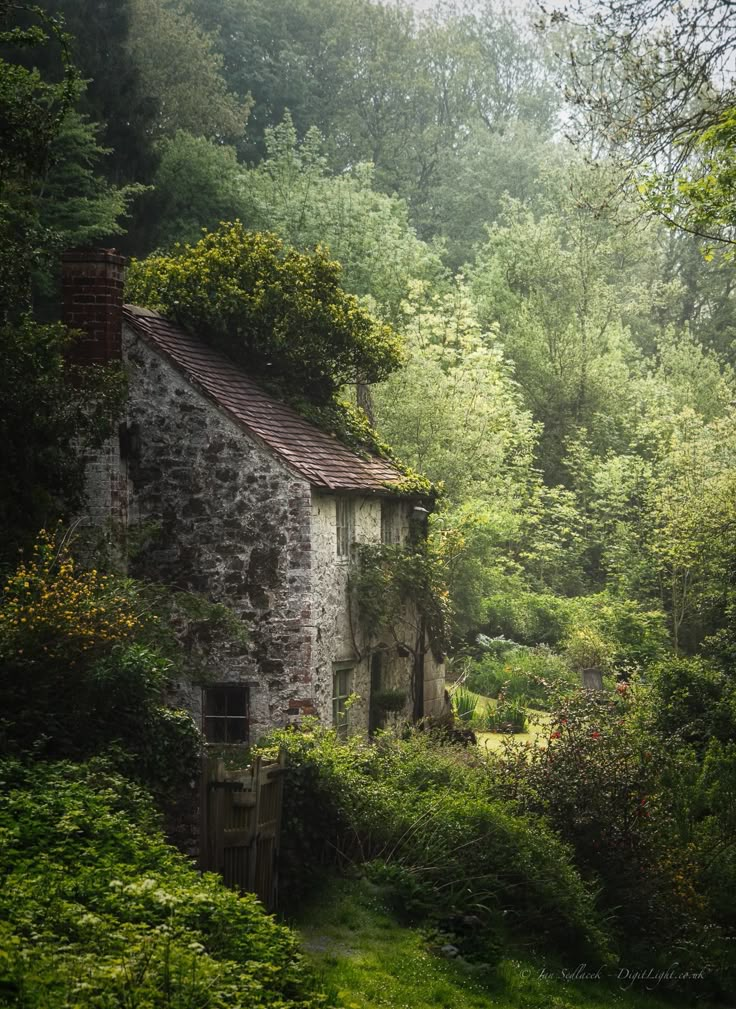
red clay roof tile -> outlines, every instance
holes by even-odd
[[[352,451],[336,438],[312,425],[289,406],[273,398],[224,356],[160,315],[134,306],[125,306],[126,321],[196,386],[248,431],[256,436],[313,485],[333,490],[390,494],[385,484],[401,480],[402,474],[392,464],[376,457],[363,457]]]

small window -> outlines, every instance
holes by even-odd
[[[349,557],[350,549],[355,537],[355,515],[354,502],[351,498],[339,497],[336,501],[336,533],[337,557]]]
[[[333,712],[333,724],[339,738],[347,738],[348,732],[348,711],[346,703],[352,692],[352,682],[353,666],[335,666],[333,673],[333,696],[332,700]]]
[[[204,734],[208,743],[234,743],[240,744],[248,742],[248,686],[232,684],[210,686],[204,689]]]
[[[401,543],[400,513],[398,505],[395,502],[381,501],[381,542],[386,545],[397,545]]]

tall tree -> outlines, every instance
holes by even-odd
[[[329,247],[331,255],[341,263],[344,287],[352,293],[370,298],[384,317],[394,322],[399,320],[402,300],[407,298],[412,280],[439,280],[443,272],[438,251],[418,239],[409,222],[407,207],[401,199],[376,191],[375,172],[371,164],[358,164],[340,174],[329,171],[323,138],[313,128],[300,143],[291,117],[287,116],[283,122],[266,133],[267,158],[258,166],[243,173],[240,182],[243,220],[257,230],[275,231],[288,243],[300,249],[309,249],[321,243]]]
[[[0,301],[0,343],[3,353],[0,393],[3,409],[0,421],[0,520],[5,534],[0,549],[0,563],[10,559],[19,546],[28,545],[40,526],[80,503],[82,491],[81,453],[103,433],[119,388],[117,378],[88,371],[71,383],[72,370],[64,357],[71,336],[60,326],[38,325],[30,315],[32,273],[46,265],[60,221],[53,214],[69,209],[71,234],[78,234],[82,224],[79,209],[69,202],[69,192],[57,190],[58,206],[45,208],[41,197],[43,181],[62,174],[63,139],[71,121],[82,131],[82,149],[95,148],[80,119],[74,119],[73,106],[79,92],[78,74],[69,57],[69,42],[59,21],[34,5],[0,2],[0,44],[8,46],[0,60]],[[46,78],[36,69],[27,69],[27,57],[52,45],[63,69],[62,81]],[[101,224],[101,207],[91,200],[95,228]],[[72,176],[79,182],[79,163],[71,160]],[[103,227],[114,222],[114,214],[108,214]]]
[[[77,68],[71,63],[69,38],[60,22],[32,4],[19,4],[4,0],[0,4],[0,322],[24,310],[30,301],[30,285],[32,270],[43,258],[47,233],[41,221],[36,196],[38,184],[53,163],[52,150],[66,116],[78,97],[80,86]],[[44,78],[38,70],[26,68],[27,57],[47,48],[52,49],[56,60],[62,67],[62,81]]]
[[[550,23],[566,25],[565,68],[570,102],[578,110],[577,140],[594,142],[627,166],[637,182],[646,208],[662,217],[671,226],[732,249],[736,244],[736,187],[734,183],[732,144],[736,128],[736,92],[732,71],[732,55],[736,32],[736,11],[728,0],[674,6],[664,0],[575,0],[567,10],[550,14]]]
[[[637,369],[638,350],[623,316],[626,303],[637,313],[641,311],[638,271],[646,257],[644,233],[615,231],[615,221],[602,219],[584,198],[586,190],[596,183],[596,173],[578,166],[559,174],[549,193],[556,190],[558,205],[537,217],[516,201],[509,201],[501,222],[493,228],[470,276],[483,323],[499,323],[502,342],[513,364],[527,404],[543,427],[538,460],[552,483],[565,477],[561,467],[566,439],[585,428],[600,450],[619,445],[625,438],[631,373]]]
[[[248,102],[230,91],[222,75],[223,57],[217,50],[214,39],[203,30],[194,17],[180,7],[170,5],[163,0],[129,0],[131,13],[126,49],[137,71],[141,92],[155,101],[156,111],[151,127],[154,138],[173,135],[179,128],[195,135],[224,140],[240,137],[244,129],[248,112]]]

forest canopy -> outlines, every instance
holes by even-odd
[[[711,970],[714,992],[733,994],[736,771],[736,281],[736,95],[731,77],[736,17],[730,1],[672,5],[662,0],[578,0],[550,12],[488,0],[440,0],[422,5],[374,0],[0,0],[0,513],[0,564],[9,574],[1,610],[6,740],[32,762],[44,753],[73,760],[112,756],[104,726],[118,724],[121,745],[152,737],[196,757],[196,731],[159,704],[170,660],[137,634],[138,585],[79,570],[48,531],[77,515],[84,501],[84,457],[117,429],[125,382],[120,368],[76,370],[67,352],[75,335],[60,324],[59,257],[69,246],[113,244],[131,260],[127,296],[196,330],[268,387],[339,436],[402,460],[410,489],[435,505],[420,545],[377,544],[361,571],[378,613],[399,610],[409,580],[416,598],[430,594],[449,671],[462,685],[454,694],[455,728],[519,734],[540,716],[545,745],[477,763],[413,738],[344,747],[332,733],[284,734],[295,764],[327,810],[312,839],[320,856],[347,836],[379,855],[423,838],[427,858],[377,868],[415,902],[447,893],[444,867],[428,866],[439,838],[458,874],[452,911],[487,912],[495,957],[509,924],[484,888],[507,856],[463,842],[473,823],[483,838],[521,814],[529,819],[507,889],[517,894],[535,854],[537,816],[555,835],[554,855],[575,886],[555,882],[536,909],[540,937],[559,898],[602,948],[655,956]],[[111,638],[104,607],[122,602],[130,620]],[[426,804],[427,783],[447,793],[444,821]],[[58,664],[46,631],[67,644],[66,666]],[[85,732],[88,711],[105,739]],[[112,710],[118,689],[132,706]]]

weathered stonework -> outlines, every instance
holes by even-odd
[[[372,493],[333,491],[320,487],[288,460],[289,420],[277,431],[286,449],[278,452],[229,413],[226,405],[171,359],[166,349],[128,321],[122,326],[122,341],[115,342],[105,321],[104,346],[120,356],[128,375],[128,401],[119,435],[87,461],[88,524],[119,547],[121,564],[131,575],[204,596],[208,601],[224,604],[243,623],[244,639],[212,644],[207,657],[207,683],[248,685],[250,742],[254,742],[270,728],[296,723],[306,715],[317,715],[324,724],[332,724],[335,668],[349,669],[350,690],[355,698],[347,723],[350,732],[369,730],[372,656],[381,654],[381,690],[399,689],[407,693],[406,709],[394,717],[410,716],[418,707],[425,714],[440,714],[444,704],[444,668],[429,652],[424,657],[423,696],[418,706],[411,694],[415,660],[387,633],[368,641],[349,597],[350,550],[338,549],[337,502],[349,498],[355,518],[350,534],[357,543],[406,542],[413,502],[380,493],[384,484],[376,483]],[[183,678],[172,686],[172,701],[189,710],[204,729],[203,685]],[[407,636],[416,630],[415,614],[406,613]],[[329,439],[322,454],[332,455]]]
[[[314,666],[315,702],[321,718],[328,725],[332,719],[332,678],[334,665],[352,664],[352,689],[356,697],[349,714],[348,723],[350,732],[367,732],[370,719],[371,677],[371,658],[376,651],[382,656],[382,690],[404,690],[407,694],[406,706],[399,717],[411,717],[415,702],[411,690],[413,655],[406,655],[388,630],[369,639],[364,632],[350,592],[349,582],[351,569],[349,557],[338,557],[336,539],[336,496],[312,491],[313,610],[315,623]],[[386,499],[356,496],[354,500],[355,542],[359,544],[380,544],[382,529],[382,504]],[[440,715],[444,706],[444,666],[428,650],[424,655],[424,686],[421,708],[424,715]],[[389,506],[395,513],[395,543],[405,543],[409,535],[409,516],[411,505],[403,501],[387,499]],[[416,643],[418,617],[407,609],[405,620],[398,620],[398,640]]]
[[[125,328],[124,349],[129,375],[128,424],[136,433],[137,450],[128,461],[130,515],[138,524],[157,526],[153,540],[131,566],[131,574],[206,596],[209,600],[227,605],[243,622],[249,640],[210,654],[212,682],[241,682],[249,685],[251,738],[258,738],[266,729],[289,720],[293,698],[312,695],[310,485],[257,443],[208,400],[129,327]],[[181,683],[180,698],[201,724],[201,690]]]

